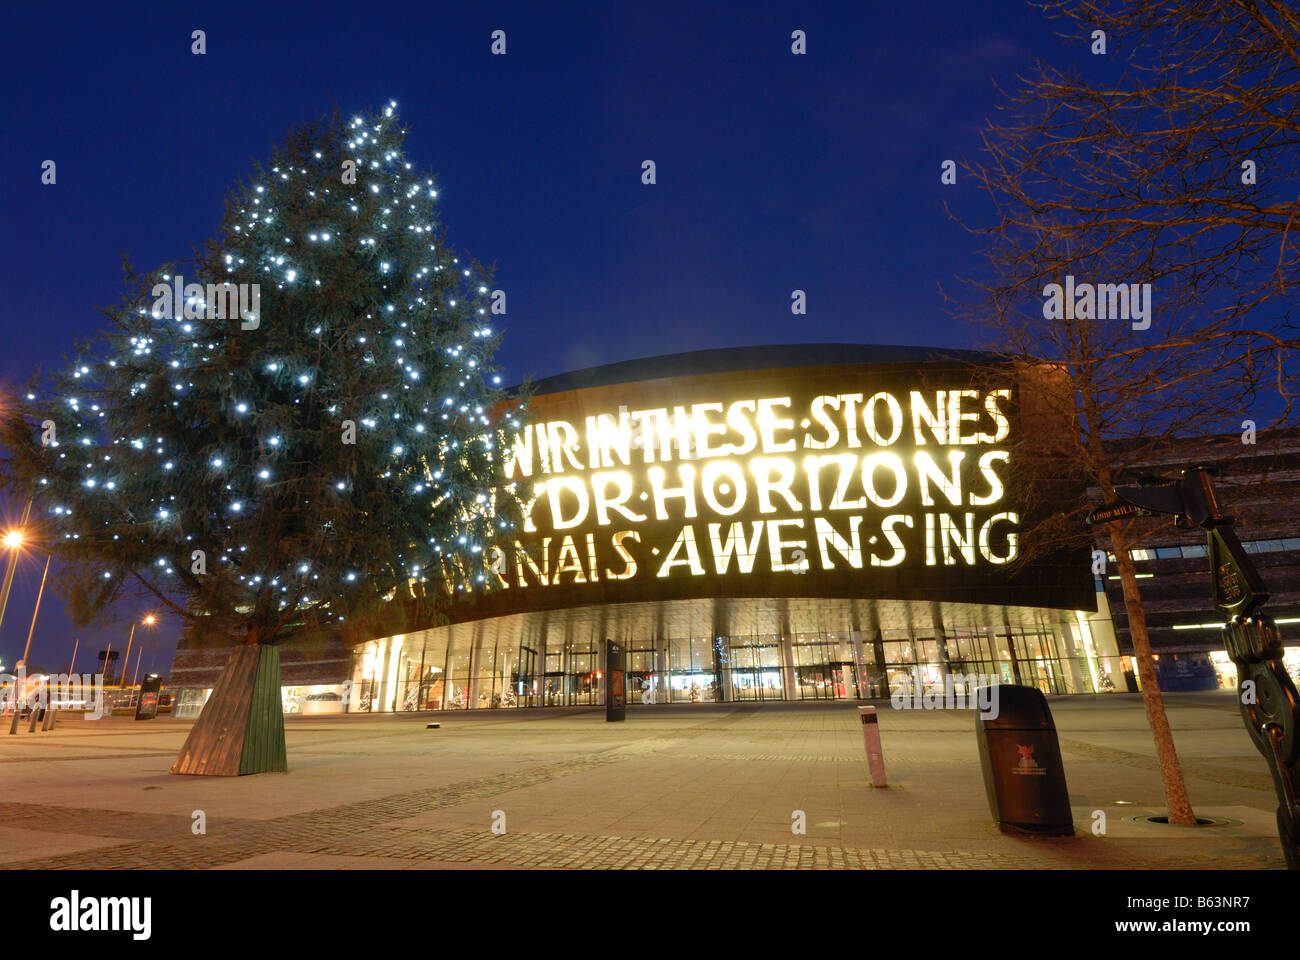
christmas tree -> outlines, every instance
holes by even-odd
[[[4,410],[5,482],[14,495],[33,498],[64,573],[60,583],[78,620],[88,620],[133,591],[143,591],[191,621],[232,624],[236,648],[172,772],[230,774],[286,769],[277,645],[287,640],[376,623],[376,611],[398,609],[427,623],[445,598],[490,588],[494,545],[508,540],[518,517],[510,497],[496,498],[497,452],[522,413],[521,397],[506,397],[492,359],[501,335],[492,328],[488,272],[450,249],[436,217],[437,186],[403,154],[404,133],[392,103],[381,114],[345,120],[336,114],[298,129],[229,194],[219,230],[190,261],[141,275],[128,268],[128,292],[120,305],[105,312],[109,329],[99,341],[84,345],[72,367],[30,387]]]

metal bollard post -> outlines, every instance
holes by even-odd
[[[867,757],[873,786],[879,788],[887,787],[876,707],[872,706],[859,708]]]
[[[55,712],[53,706],[48,706],[46,710],[41,729],[44,731],[48,731],[53,728],[54,716]]]
[[[31,707],[30,720],[28,728],[28,733],[35,733],[38,719],[39,704],[34,701]]]

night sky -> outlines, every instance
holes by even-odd
[[[947,218],[941,202],[970,217],[982,210],[971,181],[940,185],[940,163],[977,156],[979,128],[998,103],[994,81],[1008,85],[1037,58],[1084,64],[1088,50],[1063,45],[1045,20],[1018,0],[926,0],[920,3],[768,4],[494,4],[482,11],[435,3],[266,4],[104,5],[21,4],[10,12],[3,42],[5,194],[0,249],[4,343],[0,371],[6,394],[38,365],[51,366],[103,326],[97,308],[120,299],[122,250],[141,271],[186,256],[215,230],[227,188],[293,126],[337,107],[347,116],[395,100],[408,128],[407,158],[438,178],[444,223],[452,244],[496,268],[495,284],[509,297],[501,362],[506,383],[617,360],[704,348],[790,342],[847,342],[968,347],[986,345],[950,319],[938,286],[979,272],[978,239]],[[48,591],[36,627],[31,663],[65,670],[75,637],[82,637],[79,670],[108,642],[122,650],[134,609],[120,609],[118,621],[77,629]],[[43,561],[31,554],[21,560],[0,636],[0,660],[11,669],[26,639]],[[180,624],[168,614],[147,638],[142,670],[168,666]],[[807,317],[789,312],[793,289],[807,291]],[[495,29],[507,31],[507,55],[489,53]],[[57,184],[41,185],[41,163],[57,161]],[[807,32],[807,55],[790,53],[795,28]],[[206,30],[206,56],[190,53],[194,29]],[[656,162],[658,184],[641,184],[641,163]],[[0,503],[6,521],[17,519],[18,506]]]

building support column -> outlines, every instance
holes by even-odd
[[[381,712],[385,692],[389,646],[388,638],[375,641],[377,645],[374,663],[374,669],[370,686],[370,701],[369,712]]]
[[[481,668],[481,633],[476,630],[469,652],[469,673],[466,698],[467,709],[475,709],[479,706],[478,697],[480,684],[479,679],[479,672]]]
[[[599,638],[598,644],[599,651],[597,657],[598,666],[597,693],[597,704],[601,706],[606,705],[606,692],[608,688],[608,661],[607,656],[608,644],[605,638]]]
[[[935,626],[935,641],[938,652],[941,671],[941,675],[944,679],[946,687],[946,680],[952,673],[947,642],[947,638],[941,626],[937,624]]]
[[[872,696],[876,698],[888,698],[891,693],[889,688],[888,675],[883,645],[883,635],[878,627],[872,640],[872,650],[875,663],[874,672],[874,678],[872,684]]]
[[[416,711],[422,711],[425,707],[424,681],[425,667],[424,660],[427,647],[427,635],[422,641],[419,671],[416,681],[416,698],[415,707]]]
[[[715,685],[718,689],[718,699],[724,702],[731,702],[732,696],[729,637],[713,637],[713,650]]]
[[[864,699],[868,694],[868,677],[865,653],[860,631],[854,630],[849,633],[854,654],[855,684],[855,699]]]
[[[792,639],[784,633],[781,639],[783,685],[785,700],[798,700],[798,688]]]
[[[666,637],[661,636],[655,639],[656,651],[656,662],[658,669],[656,673],[657,685],[655,691],[655,702],[671,703],[671,667],[669,659],[669,645]]]
[[[1009,624],[1004,624],[1004,636],[1008,644],[1008,653],[1012,670],[1015,685],[1025,685],[1022,679],[1019,663],[1016,652],[1013,632]]]
[[[443,672],[442,674],[443,686],[441,700],[441,709],[446,710],[451,709],[452,691],[452,680],[453,650],[454,638],[449,630],[444,650]]]
[[[914,627],[909,627],[909,636],[908,640],[912,655],[912,668],[911,672],[913,688],[911,695],[918,698],[923,696],[925,686],[923,669],[925,661],[921,658],[914,632]]]

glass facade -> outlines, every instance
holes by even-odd
[[[1047,611],[1035,625],[904,630],[888,629],[869,634],[856,630],[646,639],[622,638],[627,650],[628,706],[674,703],[888,698],[895,691],[914,695],[951,686],[964,693],[993,679],[1036,687],[1049,694],[1108,692],[1113,653],[1099,657],[1086,620],[1067,614],[1053,624]],[[377,640],[355,646],[345,709],[352,712],[595,706],[604,702],[602,642],[536,623],[514,637],[484,621],[467,627],[435,629]]]

